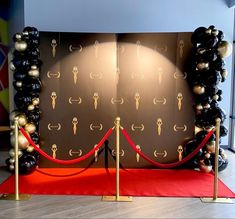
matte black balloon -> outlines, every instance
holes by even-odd
[[[36,168],[37,164],[36,158],[31,155],[27,154],[23,154],[19,159],[19,173],[22,174],[28,174],[32,173]]]

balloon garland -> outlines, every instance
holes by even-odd
[[[220,108],[218,102],[222,100],[222,91],[218,86],[220,83],[225,81],[228,73],[225,67],[225,63],[223,59],[231,54],[232,50],[232,45],[228,42],[223,40],[224,36],[223,32],[215,28],[215,26],[209,26],[208,28],[204,27],[199,27],[192,33],[191,40],[193,46],[191,56],[188,61],[186,69],[188,76],[188,81],[194,95],[195,127],[195,138],[187,142],[184,147],[184,154],[185,156],[193,151],[205,136],[215,125],[216,118],[221,118],[220,137],[227,136],[228,130],[223,124],[226,118],[224,110]],[[203,148],[188,164],[189,167],[194,168],[198,168],[205,172],[209,172],[214,168],[215,150],[215,133],[209,140],[209,141]],[[219,148],[219,172],[228,166],[228,161],[223,149]]]
[[[10,64],[10,68],[13,72],[13,86],[15,90],[14,100],[15,108],[10,114],[10,123],[13,125],[15,117],[17,117],[19,126],[23,127],[28,133],[37,145],[39,142],[39,131],[38,133],[40,116],[39,103],[39,94],[41,89],[40,70],[42,63],[40,59],[39,44],[39,31],[34,27],[25,27],[22,33],[16,33],[13,37],[14,45],[13,58]],[[28,174],[35,170],[38,163],[38,154],[28,142],[20,131],[18,136],[19,152],[19,174]],[[8,151],[10,156],[10,157],[6,159],[6,163],[8,170],[13,171],[15,162],[14,157],[15,153],[13,148]],[[15,135],[12,129],[11,136],[11,143],[12,147],[15,147]]]

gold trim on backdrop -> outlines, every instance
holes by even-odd
[[[123,98],[117,99],[111,98],[111,102],[113,105],[117,103],[121,104],[121,106],[124,102],[124,99]]]
[[[184,57],[183,56],[184,50],[184,40],[180,40],[178,46],[179,46],[179,50],[180,58]]]
[[[162,53],[163,52],[165,52],[166,53],[168,49],[167,45],[162,46],[158,46],[158,44],[156,44],[156,46],[154,48],[155,50]]]
[[[118,84],[120,79],[120,70],[117,66],[116,71],[116,84]]]
[[[160,137],[162,130],[162,124],[163,126],[162,118],[158,118],[156,123],[157,127],[157,133]]]
[[[94,46],[93,44],[95,51],[95,57],[98,58],[99,45],[99,41],[97,39],[94,43]]]
[[[173,128],[175,132],[182,131],[183,132],[187,131],[187,126],[185,124],[182,126],[178,126],[175,124]]]
[[[72,72],[73,74],[73,79],[75,85],[77,83],[78,75],[78,67],[77,66],[73,66]]]
[[[138,164],[140,160],[140,156],[137,152],[136,154],[136,161]],[[136,145],[136,147],[140,152],[141,150],[141,146],[140,145]]]
[[[159,156],[164,158],[167,157],[167,151],[165,150],[162,152],[157,152],[157,150],[154,150],[154,154],[153,152],[154,156],[155,157],[157,157],[155,158],[159,157]]]
[[[72,126],[73,132],[73,134],[76,135],[77,131],[77,127],[78,121],[77,117],[74,117],[72,120],[73,128]]]
[[[52,39],[51,44],[52,49],[52,53],[53,59],[56,55],[56,51],[57,43],[56,39]]]
[[[177,151],[179,155],[178,156],[179,161],[181,161],[183,157],[183,146],[181,145],[179,145]]]
[[[94,131],[96,129],[100,131],[103,129],[103,125],[101,123],[98,125],[93,125],[93,123],[91,123],[90,126],[89,126],[91,131]]]
[[[136,131],[136,129],[137,129],[141,131],[144,131],[144,127],[145,129],[144,124],[141,124],[138,126],[134,124],[131,125],[131,129],[132,131]]]
[[[158,67],[157,70],[158,84],[161,85],[162,83],[163,70],[162,67]]]
[[[94,155],[95,161],[96,162],[98,162],[98,156],[99,148],[96,150],[95,151]],[[97,145],[96,143],[94,146],[94,149]]]
[[[49,78],[53,78],[51,77],[56,78],[60,78],[60,74],[61,76],[60,72],[51,73],[49,70],[47,73],[47,77]]]
[[[102,79],[103,78],[103,74],[101,73],[95,73],[91,72],[89,76],[90,76],[90,79],[97,79],[95,78],[99,79]]]
[[[53,130],[59,131],[61,128],[61,124],[59,123],[56,124],[58,125],[51,125],[51,123],[49,123],[48,126],[48,130],[52,131]]]
[[[140,99],[140,94],[137,92],[136,92],[134,97],[135,101],[136,110],[140,109],[139,108],[140,102],[141,97]]]
[[[78,99],[74,99],[71,97],[69,97],[69,100],[68,100],[70,104],[76,103],[77,104],[81,104],[82,102],[82,100],[79,96]]]
[[[81,149],[80,149],[77,151],[73,151],[73,149],[70,149],[69,152],[69,156],[71,156],[71,157],[75,155],[79,157],[82,156],[82,152],[83,153]]]
[[[98,92],[94,92],[93,97],[94,103],[93,103],[95,111],[97,109],[98,105],[99,96]]]
[[[180,111],[182,107],[182,103],[183,97],[182,93],[179,92],[177,95],[178,105],[178,110]]]
[[[55,109],[56,105],[56,103],[57,95],[55,91],[54,90],[51,94],[51,101],[52,109]]]
[[[180,72],[176,71],[174,74],[174,78],[177,79],[181,78],[182,79],[186,79],[187,77],[187,73],[185,72]]]
[[[166,98],[158,99],[160,98],[153,98],[153,104],[156,105],[159,103],[160,103],[164,105],[165,105],[167,101]]]
[[[56,144],[54,144],[51,146],[52,156],[55,160],[56,158],[56,154],[58,149]]]
[[[120,149],[119,155],[122,157],[126,154],[125,153],[123,149]],[[112,156],[116,156],[116,150],[114,149],[112,149],[112,154],[111,152]]]
[[[78,46],[74,46],[70,44],[69,47],[69,51],[72,52],[75,50],[80,51],[78,52],[82,52],[82,48],[83,50],[82,45],[79,44]]]

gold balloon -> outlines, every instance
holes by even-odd
[[[15,49],[20,52],[22,52],[26,50],[27,48],[27,43],[23,41],[18,41],[20,42],[15,42]]]
[[[26,131],[31,134],[35,132],[36,130],[36,126],[32,123],[27,123],[24,128],[25,128]]]
[[[14,158],[10,158],[9,161],[10,164],[14,164],[15,163],[15,159]]]
[[[28,72],[28,75],[34,77],[39,77],[39,68],[38,70],[37,66],[31,66],[31,68]]]
[[[18,118],[18,122],[19,126],[25,126],[26,122],[27,124],[27,119],[25,115],[23,114],[21,114],[17,116]]]
[[[39,98],[33,98],[32,101],[32,103],[34,106],[39,104],[40,100],[39,102]]]
[[[205,156],[208,160],[210,157],[210,153],[206,153]]]
[[[14,123],[14,121],[15,117],[19,115],[20,114],[22,113],[16,110],[15,110],[11,112],[9,118],[12,123]]]
[[[22,87],[23,85],[22,81],[17,81],[16,84],[17,87]]]
[[[199,167],[202,172],[208,173],[212,171],[212,165],[207,166],[207,165],[200,164]]]
[[[9,66],[12,71],[15,71],[16,69],[13,63],[14,62],[10,62]]]
[[[199,132],[203,130],[202,128],[195,126],[194,131],[195,136],[198,132]]]
[[[195,85],[193,88],[193,92],[199,95],[204,93],[205,92],[205,88],[204,87],[199,85]]]
[[[11,164],[9,167],[10,170],[14,170],[14,168],[15,170],[14,165]]]
[[[229,56],[230,54],[231,56],[232,51],[232,47],[231,43],[230,43],[227,41],[221,41],[218,46],[218,49],[217,50],[221,58],[224,58]]]
[[[197,69],[199,70],[208,69],[209,67],[209,63],[207,62],[201,62],[197,64]]]
[[[13,148],[11,149],[10,149],[8,153],[9,153],[10,157],[15,157],[15,149]],[[18,150],[18,157],[21,157],[23,153],[21,150]]]
[[[21,132],[19,132],[18,137],[18,145],[19,149],[23,149],[21,150],[27,149],[28,145],[29,147],[29,143],[28,141]],[[10,138],[11,145],[14,147],[15,147],[15,135],[12,135]]]
[[[35,108],[36,107],[32,104],[28,105],[27,109],[30,111],[34,110]]]
[[[29,152],[29,153],[34,151],[34,147],[30,146],[27,146],[29,147],[25,150],[28,152]]]
[[[226,78],[228,74],[228,71],[226,69],[222,69],[222,73],[221,74],[223,78]]]

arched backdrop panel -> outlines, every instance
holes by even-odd
[[[40,106],[42,113],[40,124],[41,149],[59,159],[72,159],[88,152],[99,142],[108,129],[114,125],[115,116],[121,117],[121,124],[128,132],[134,141],[146,155],[159,162],[165,163],[176,162],[179,158],[178,147],[194,136],[194,126],[193,95],[186,80],[187,74],[184,70],[184,66],[191,50],[191,33],[141,33],[113,34],[40,32],[40,48],[42,63],[41,78],[43,86],[40,96]],[[121,153],[120,161],[123,166],[131,168],[151,168],[150,164],[138,157],[121,135],[120,149]],[[111,153],[115,154],[115,135],[111,135],[108,144],[109,150],[103,151],[94,162],[94,156],[73,166],[86,167],[93,161],[92,167],[103,167],[107,165],[112,168],[115,164]],[[40,156],[39,167],[54,167],[63,166],[51,162]]]

